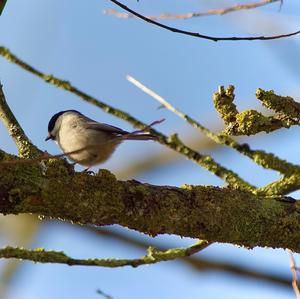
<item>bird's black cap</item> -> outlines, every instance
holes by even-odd
[[[52,130],[54,129],[55,125],[56,122],[59,117],[60,116],[65,113],[68,112],[73,112],[77,113],[81,115],[81,113],[76,110],[64,110],[66,111],[61,111],[53,115],[50,120],[48,124],[48,133],[49,133],[45,140],[46,141],[48,141],[50,139],[55,139],[54,136],[51,135]]]
[[[61,111],[53,115],[50,120],[48,124],[48,131],[49,133],[54,129],[56,121],[57,121],[58,117],[67,112],[74,112],[80,114],[82,114],[76,110],[64,110],[66,111]]]

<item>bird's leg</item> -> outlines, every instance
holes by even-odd
[[[95,172],[91,170],[88,170],[91,168],[89,167],[85,169],[81,172],[84,173],[91,175],[95,175]]]

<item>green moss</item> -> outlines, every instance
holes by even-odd
[[[113,173],[106,169],[99,169],[97,175],[100,178],[104,180],[106,180],[110,183],[116,182],[117,180],[116,176]]]

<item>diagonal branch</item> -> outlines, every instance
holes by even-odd
[[[19,152],[19,156],[24,158],[28,158],[33,157],[41,153],[32,143],[28,138],[12,112],[9,107],[6,101],[1,82],[0,83],[0,117],[17,146]]]
[[[65,264],[71,266],[98,266],[112,268],[127,266],[137,267],[143,265],[153,264],[161,262],[189,256],[202,250],[209,246],[209,243],[205,241],[200,241],[196,244],[186,248],[176,248],[163,251],[159,251],[152,247],[149,247],[146,255],[138,259],[77,259],[67,256],[64,252],[58,251],[47,251],[41,248],[38,248],[34,250],[29,250],[22,248],[8,246],[4,248],[0,249],[0,258],[13,258],[42,263],[54,263]]]
[[[0,17],[2,13],[6,4],[7,0],[0,0]]]
[[[178,152],[199,165],[215,174],[217,176],[226,181],[232,187],[250,191],[254,191],[255,187],[246,182],[235,173],[219,164],[211,157],[207,155],[203,155],[186,146],[175,134],[169,137],[166,136],[154,129],[150,129],[149,132],[157,137],[158,142]],[[130,123],[135,127],[142,129],[145,129],[148,125],[140,121],[129,114],[119,109],[113,107],[93,97],[71,85],[70,82],[58,79],[52,75],[48,75],[41,72],[34,68],[17,57],[4,47],[0,47],[0,55],[9,61],[19,66],[23,69],[37,76],[46,82],[71,93],[79,97],[85,101],[98,107],[106,112],[124,120]]]
[[[300,172],[300,166],[293,164],[279,158],[271,153],[267,153],[261,150],[252,150],[248,144],[240,144],[229,136],[227,135],[219,135],[214,133],[208,129],[192,118],[177,109],[166,100],[156,93],[131,76],[127,75],[126,79],[147,94],[157,101],[163,106],[178,116],[183,119],[193,127],[203,133],[209,138],[218,144],[226,145],[234,149],[240,153],[248,157],[253,160],[259,165],[267,169],[272,169],[277,171],[283,174],[289,175],[297,171]],[[231,92],[233,95],[233,86]]]
[[[169,19],[184,20],[196,17],[199,17],[215,15],[221,15],[242,10],[254,9],[269,4],[274,3],[279,1],[282,2],[282,0],[263,0],[252,3],[238,4],[224,8],[218,9],[211,9],[206,11],[200,12],[192,12],[184,14],[178,14],[164,13],[157,16],[146,16],[147,18],[152,20]],[[106,9],[104,13],[113,15],[117,17],[126,19],[131,18],[136,18],[136,16],[131,13],[127,13],[121,12],[111,9]]]
[[[240,37],[218,37],[210,36],[198,33],[199,32],[194,32],[188,31],[173,27],[165,25],[154,20],[150,19],[143,15],[131,9],[122,3],[116,0],[109,0],[126,11],[132,14],[136,17],[156,26],[171,32],[177,33],[194,37],[202,39],[210,40],[215,42],[220,41],[240,41],[267,40],[271,40],[285,38],[300,34],[300,30],[293,32],[285,34],[276,35],[268,36],[258,36],[252,37],[254,36]]]

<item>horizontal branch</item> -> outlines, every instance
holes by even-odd
[[[273,273],[272,268],[268,271],[261,271],[261,269],[253,269],[252,267],[248,267],[244,265],[236,264],[231,262],[221,261],[220,259],[210,258],[198,256],[190,256],[179,259],[187,265],[188,265],[194,270],[199,272],[212,271],[216,271],[226,273],[224,274],[234,275],[240,278],[251,279],[255,280],[269,283],[273,283],[281,286],[290,288],[291,283],[289,275],[285,275]],[[145,241],[144,239],[132,237],[112,229],[88,227],[88,231],[98,235],[102,238],[102,237],[119,241],[128,245],[129,246],[133,246],[145,250],[151,246],[150,242]],[[159,250],[165,250],[169,247],[158,245],[160,246],[156,247]],[[86,231],[86,227],[82,227],[82,231]]]
[[[160,251],[150,246],[147,251],[147,255],[137,259],[77,259],[67,256],[64,252],[58,251],[49,251],[39,248],[32,250],[21,248],[8,246],[4,248],[0,249],[0,258],[14,258],[24,260],[28,260],[41,263],[54,263],[65,264],[71,266],[97,266],[113,268],[127,266],[137,267],[142,265],[158,263],[164,261],[168,261],[189,256],[205,248],[209,245],[207,241],[199,241],[198,243],[186,248],[177,248]]]
[[[198,33],[199,32],[193,32],[165,25],[149,18],[131,9],[127,6],[120,2],[116,0],[109,0],[121,8],[130,13],[136,17],[140,19],[165,30],[180,34],[208,40],[216,42],[219,41],[242,41],[265,40],[271,40],[285,38],[300,34],[300,30],[293,32],[285,34],[281,34],[269,36],[257,36],[235,37],[220,37],[210,36]]]
[[[220,242],[236,244],[252,248],[256,246],[280,248],[288,248],[300,253],[300,213],[299,204],[285,197],[273,198],[255,195],[239,190],[206,186],[192,186],[186,185],[181,188],[166,186],[156,186],[133,181],[118,181],[115,176],[106,170],[101,170],[95,177],[82,173],[70,173],[60,160],[52,159],[43,166],[22,164],[18,165],[4,164],[0,174],[0,213],[5,214],[32,213],[82,224],[104,225],[117,224],[134,229],[153,236],[160,234],[172,234],[206,240],[210,242]]]
[[[228,13],[235,12],[242,10],[246,10],[253,9],[273,3],[280,1],[280,2],[283,0],[263,0],[252,3],[238,4],[223,8],[215,9],[210,9],[206,11],[194,12],[187,13],[183,14],[164,13],[157,16],[145,16],[151,20],[168,19],[185,20],[190,18],[207,16],[216,15],[223,15]],[[121,12],[111,9],[106,9],[104,13],[113,15],[119,18],[125,18],[123,19],[132,18],[137,18],[131,13],[127,13]]]

